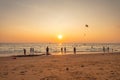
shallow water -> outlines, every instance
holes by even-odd
[[[50,53],[55,54],[60,54],[61,48],[62,46],[63,48],[66,47],[66,49],[67,53],[71,53],[69,54],[73,53],[73,47],[77,47],[76,48],[77,53],[81,53],[83,54],[87,52],[88,53],[99,53],[103,52],[103,45],[106,49],[107,47],[111,48],[109,50],[109,52],[120,52],[120,43],[66,43],[62,44],[52,43],[0,43],[0,56],[8,56],[15,55],[19,55],[23,54],[23,48],[25,48],[27,52],[27,54],[30,54],[30,48],[34,48],[34,50],[35,54],[39,54],[44,53],[46,52],[46,48],[48,45]]]

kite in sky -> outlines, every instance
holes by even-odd
[[[89,27],[86,23],[85,27]]]

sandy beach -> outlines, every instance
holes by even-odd
[[[66,55],[51,55],[45,56],[47,55],[37,56],[17,57],[0,57],[0,80],[120,80],[120,54],[118,53],[106,53],[104,54],[82,54],[72,55],[74,54]]]

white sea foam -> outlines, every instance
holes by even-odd
[[[110,52],[120,52],[120,43],[85,43],[87,44],[83,43],[64,43],[60,45],[61,44],[55,43],[0,43],[0,56],[6,56],[15,55],[19,55],[23,54],[23,49],[24,47],[27,51],[27,54],[30,54],[30,49],[31,47],[34,48],[35,52],[35,54],[39,54],[44,53],[46,52],[46,48],[48,45],[50,53],[55,54],[59,54],[60,50],[61,52],[61,47],[64,47],[62,48],[66,47],[67,53],[72,53],[73,51],[73,47],[77,47],[76,48],[77,53],[85,53],[85,52],[89,53],[93,52],[91,53],[98,53],[103,52],[103,45],[106,49],[108,47],[110,48]]]

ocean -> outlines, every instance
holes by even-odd
[[[23,49],[26,49],[28,55],[29,53],[30,55],[30,48],[34,48],[34,54],[42,54],[46,52],[46,48],[48,45],[49,49],[49,52],[54,55],[60,54],[62,46],[63,48],[66,47],[66,54],[72,54],[73,52],[73,47],[76,47],[76,51],[78,54],[82,54],[91,53],[89,54],[96,53],[102,53],[103,51],[103,45],[107,51],[107,47],[109,47],[109,52],[120,52],[120,43],[65,43],[61,44],[55,43],[0,43],[0,56],[6,56],[19,55],[23,55],[24,51],[23,53]]]

